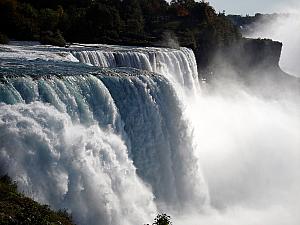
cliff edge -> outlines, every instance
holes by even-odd
[[[261,94],[268,97],[291,96],[295,96],[300,94],[300,79],[282,71],[279,65],[283,44],[280,42],[267,39],[255,39],[243,38],[231,46],[221,49],[216,52],[215,56],[205,73],[201,73],[202,78],[209,84],[214,84],[220,80],[224,81],[225,80],[243,85],[251,91],[253,91],[257,94]]]

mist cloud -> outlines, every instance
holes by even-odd
[[[298,31],[300,27],[300,8],[296,8],[292,9],[288,8],[285,10],[292,13],[290,14],[280,15],[275,19],[270,20],[266,21],[258,21],[254,26],[254,32],[247,34],[248,37],[255,38],[269,38],[283,43],[283,47],[280,65],[283,70],[291,74],[299,77],[300,75],[299,61],[300,55],[300,47],[299,45],[300,35]]]

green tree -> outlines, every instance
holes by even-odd
[[[17,11],[17,1],[15,0],[0,0],[0,32],[2,32],[10,36],[11,34],[15,33],[14,27],[14,21],[16,17]]]
[[[171,218],[171,217],[166,214],[159,214],[155,219],[153,225],[172,225]]]
[[[17,32],[15,38],[19,39],[28,40],[34,40],[38,38],[37,36],[39,32],[38,13],[38,11],[29,4],[27,3],[19,3],[17,7],[17,14],[15,18],[15,28]]]
[[[143,14],[141,9],[140,2],[137,0],[123,0],[122,5],[122,16],[124,20],[126,25],[125,30],[126,28],[125,32],[129,33],[140,34],[144,32],[144,21]]]
[[[122,22],[118,11],[114,7],[107,5],[109,6],[99,3],[95,3],[89,7],[87,11],[86,18],[88,22],[89,30],[91,31],[92,35],[96,41],[103,41],[111,39],[115,39],[119,37],[119,34],[122,26]]]
[[[41,31],[46,31],[48,30],[52,31],[56,30],[59,22],[60,15],[60,11],[56,11],[52,9],[48,8],[43,8],[42,10],[41,8],[39,15],[39,19],[40,27]]]

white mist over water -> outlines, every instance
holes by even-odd
[[[195,129],[194,133],[198,144],[198,155],[203,173],[209,189],[211,205],[214,210],[204,215],[189,215],[177,220],[176,224],[191,224],[195,225],[214,224],[236,225],[241,224],[257,225],[261,224],[274,225],[286,224],[291,225],[297,225],[300,221],[300,217],[298,213],[300,209],[300,199],[299,195],[300,185],[299,173],[300,169],[300,112],[299,103],[287,100],[282,101],[262,99],[244,92],[241,88],[237,86],[232,90],[226,91],[229,95],[223,93],[208,96],[198,99],[197,103],[193,102],[190,113]]]
[[[299,66],[300,50],[299,39],[300,41],[300,33],[298,32],[300,28],[300,8],[299,6],[292,9],[286,9],[286,5],[284,7],[290,14],[279,15],[275,18],[265,21],[259,21],[255,24],[253,24],[253,32],[246,35],[252,38],[269,38],[283,43],[283,47],[282,52],[280,63],[281,68],[286,72],[298,77],[300,77],[300,70]]]
[[[209,190],[212,210],[204,215],[190,214],[177,219],[175,224],[182,225],[186,224],[193,225],[242,225],[296,225],[300,224],[300,175],[300,96],[296,94],[292,96],[277,92],[275,98],[265,98],[248,92],[246,88],[234,80],[223,79],[216,82],[216,91],[191,101],[188,114],[193,122],[195,135],[197,143],[197,152],[203,174]],[[300,74],[298,59],[300,55],[299,43],[300,37],[297,31],[300,27],[300,18],[298,12],[288,16],[282,16],[275,20],[267,23],[260,23],[255,26],[255,32],[248,36],[256,38],[269,38],[283,42],[283,48],[280,65],[283,70],[296,76]],[[233,71],[222,71],[222,75]],[[273,87],[264,86],[265,91]],[[289,91],[297,93],[297,89]]]
[[[217,82],[217,93],[204,95],[196,100],[191,100],[189,110],[189,116],[193,122],[195,127],[194,133],[197,141],[197,151],[204,177],[209,189],[212,210],[203,215],[198,215],[192,213],[176,219],[175,224],[204,225],[262,225],[296,225],[300,224],[300,173],[300,96],[286,97],[285,93],[279,93],[280,97],[267,99],[247,92],[245,88],[233,80],[227,81],[223,80]],[[294,8],[289,16],[284,15],[266,23],[259,23],[254,26],[254,32],[248,35],[255,38],[270,38],[283,43],[283,48],[280,65],[284,71],[299,77],[300,73],[299,61],[300,53],[299,43],[300,37],[298,32],[300,25],[299,8]],[[265,89],[272,88],[266,85]]]

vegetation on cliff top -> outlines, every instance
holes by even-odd
[[[50,209],[48,205],[42,205],[27,197],[17,191],[17,185],[9,176],[5,175],[0,178],[0,224],[7,225],[74,225],[71,216],[64,210],[55,211]],[[169,215],[163,214],[159,214],[154,220],[153,225],[172,225],[171,219]]]
[[[176,47],[183,46],[191,48],[195,54],[200,77],[207,80],[214,70],[216,58],[220,58],[238,71],[242,71],[241,75],[250,67],[269,64],[273,67],[277,67],[281,50],[281,46],[271,41],[249,40],[242,38],[239,26],[246,21],[256,20],[263,16],[259,14],[253,17],[226,16],[224,12],[217,13],[209,3],[203,0],[199,2],[194,0],[173,0],[169,3],[165,0],[54,0],[50,1],[42,0],[0,0],[0,43],[6,43],[8,39],[39,41],[43,44],[49,44],[61,46],[65,46],[67,42],[96,43],[144,46]]]
[[[17,191],[17,186],[9,177],[5,175],[0,178],[0,224],[12,225],[16,225],[20,224],[25,225],[39,225],[43,224],[56,225],[73,225],[71,218],[66,211],[58,210],[60,211],[54,211],[50,209],[48,205],[42,205],[25,196]]]

